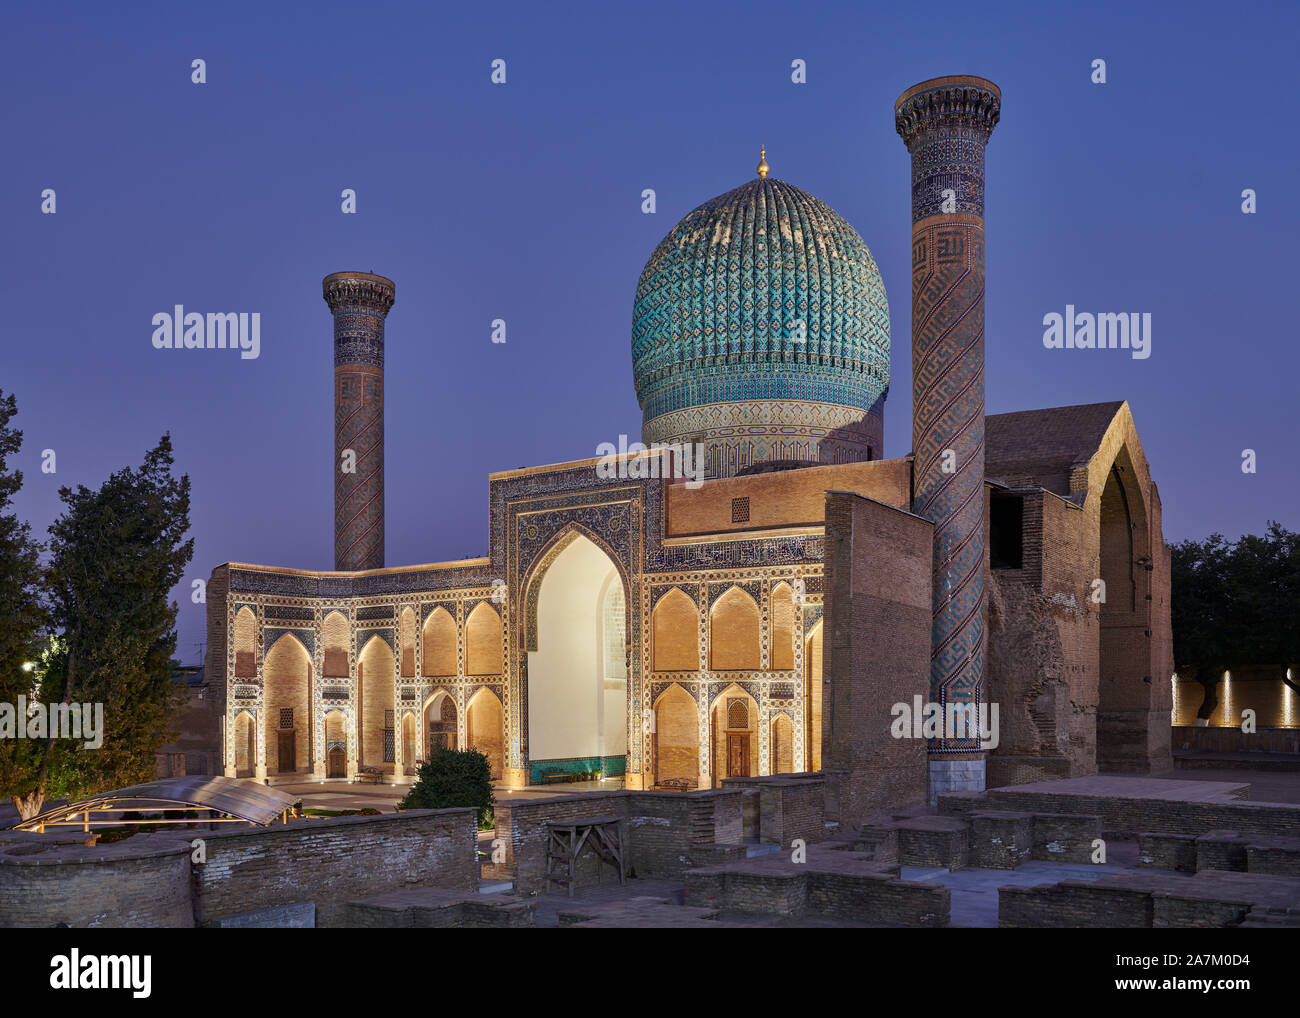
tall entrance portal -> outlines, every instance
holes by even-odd
[[[626,590],[613,560],[590,539],[574,533],[547,567],[540,581],[537,605],[537,649],[528,654],[529,742],[530,784],[554,774],[600,771],[610,777],[624,774],[627,748],[627,665]]]

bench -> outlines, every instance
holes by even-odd
[[[358,768],[354,780],[359,781],[369,781],[373,783],[380,783],[385,773],[381,769],[374,767],[367,766]]]
[[[572,773],[558,773],[549,773],[541,775],[540,779],[541,783],[564,782],[570,781],[576,778],[576,774]]]
[[[695,786],[688,779],[680,778],[675,779],[666,779],[658,783],[654,786],[656,790],[663,790],[681,792],[689,791]]]

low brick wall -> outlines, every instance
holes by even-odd
[[[1238,926],[1250,911],[1252,906],[1249,902],[1216,901],[1197,897],[1185,897],[1173,894],[1157,893],[1152,895],[1153,911],[1153,928],[1220,928]]]
[[[1031,887],[1004,887],[999,889],[999,925],[1009,927],[1051,928],[1074,927],[1130,928],[1137,927],[1218,928],[1238,926],[1248,915],[1286,915],[1300,897],[1300,882],[1285,877],[1204,870],[1192,877],[1158,873],[1109,875],[1096,881],[1068,880],[1056,884]]]
[[[1182,872],[1195,872],[1197,868],[1197,839],[1190,835],[1140,833],[1138,838],[1139,846],[1139,867]]]
[[[55,844],[56,836],[11,832],[0,838],[0,928],[40,928],[65,923],[74,928],[187,928],[196,925],[190,885],[190,847],[172,835],[138,835],[121,843],[92,847]]]
[[[687,868],[716,864],[741,854],[741,788],[727,788],[683,793],[643,791],[625,791],[510,801],[507,796],[496,806],[496,837],[505,841],[506,855],[505,865],[492,868],[493,875],[514,882],[516,893],[529,894],[545,891],[547,821],[567,822],[602,816],[618,816],[625,860],[632,876],[676,879]],[[576,886],[618,880],[613,868],[601,863],[593,850],[585,850],[576,871]]]
[[[535,903],[511,896],[478,894],[474,892],[459,892],[434,889],[419,889],[411,891],[389,893],[368,900],[349,902],[343,906],[341,925],[352,928],[388,929],[455,928],[535,928]]]
[[[687,874],[685,904],[694,907],[715,907],[729,911],[790,916],[798,916],[806,911],[808,899],[807,873],[778,873],[752,872],[741,869],[731,869],[721,873],[711,874],[696,881],[696,873]]]
[[[1212,830],[1227,829],[1256,835],[1300,837],[1300,804],[1263,803],[1244,800],[1204,801],[1067,794],[1026,793],[1011,789],[993,789],[979,808],[985,810],[991,808],[1037,813],[1049,813],[1099,816],[1103,832],[1152,832],[1200,835]],[[976,808],[972,803],[979,792],[941,796],[940,812],[946,815],[958,815]]]
[[[692,908],[789,917],[814,916],[882,926],[932,927],[949,925],[951,892],[940,883],[899,880],[897,865],[880,864],[845,850],[812,848],[803,863],[795,863],[784,851],[727,866],[685,872],[685,905]]]
[[[1174,751],[1226,753],[1282,753],[1300,755],[1300,729],[1262,728],[1253,733],[1242,733],[1240,726],[1228,727],[1212,727],[1176,726],[1171,729],[1171,746]]]
[[[207,863],[194,868],[200,926],[217,917],[247,911],[251,908],[310,901],[316,905],[318,927],[344,925],[344,903],[408,884],[476,890],[478,878],[476,813],[471,808],[411,811],[375,817],[358,816],[294,821],[264,829],[205,832]]]
[[[808,875],[807,910],[813,914],[851,921],[867,921],[890,926],[913,927],[946,927],[949,923],[951,896],[950,889],[936,883],[904,880],[884,875],[862,875],[847,873],[813,872]]]
[[[1102,889],[1089,881],[1067,880],[1059,883],[1030,886],[1006,886],[999,888],[998,927],[1003,928],[1149,928],[1153,924],[1154,908],[1150,892],[1133,889],[1116,888]]]

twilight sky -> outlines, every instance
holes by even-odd
[[[591,456],[599,443],[640,434],[630,367],[631,307],[639,272],[657,242],[693,207],[752,178],[762,143],[773,175],[817,195],[860,231],[880,266],[891,302],[893,350],[885,455],[910,452],[910,225],[907,154],[893,127],[893,100],[910,85],[941,74],[978,73],[1002,87],[1003,115],[987,149],[987,412],[1128,399],[1164,503],[1166,540],[1261,531],[1269,518],[1300,529],[1295,260],[1300,221],[1293,178],[1299,159],[1297,5],[1089,3],[1076,13],[1029,10],[1028,5],[703,3],[648,4],[28,4],[7,10],[0,42],[5,159],[0,160],[0,295],[4,299],[2,389],[18,396],[25,484],[17,506],[41,537],[60,510],[60,484],[97,485],[169,432],[193,487],[194,560],[178,597],[181,660],[196,661],[205,622],[189,586],[224,560],[332,568],[332,323],[319,284],[330,271],[370,270],[394,279],[398,296],[387,323],[387,564],[402,565],[486,554],[488,472]],[[153,349],[151,317],[179,303],[188,310],[261,313],[261,355]],[[1151,313],[1152,355],[1043,348],[1044,315],[1077,311]],[[342,189],[356,189],[358,214],[340,213]],[[657,191],[657,214],[641,214],[642,189]],[[507,343],[489,341],[494,318],[507,320]],[[807,84],[791,83],[792,60],[807,61]],[[1257,191],[1258,213],[1241,213],[1243,189]],[[489,82],[495,58],[506,60],[507,84]],[[206,60],[207,83],[190,82],[193,59]],[[41,473],[41,450],[55,450],[57,473]],[[57,213],[41,214],[44,189],[56,190]],[[1257,474],[1241,472],[1245,448],[1256,450]],[[1090,82],[1096,58],[1106,60],[1106,84]]]

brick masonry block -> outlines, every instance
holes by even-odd
[[[1030,814],[1011,811],[990,811],[970,814],[970,865],[980,868],[999,869],[1013,869],[1032,857],[1033,845],[1034,817]]]
[[[1254,838],[1246,849],[1246,872],[1296,877],[1300,877],[1300,839],[1286,838]]]
[[[940,867],[956,870],[968,866],[969,848],[969,826],[956,818],[937,816],[913,818],[897,822],[898,838],[898,862],[905,866]]]
[[[1032,858],[1037,860],[1079,863],[1091,863],[1094,850],[1093,842],[1101,837],[1101,820],[1096,816],[1034,813]]]
[[[1243,872],[1247,870],[1247,846],[1253,839],[1234,830],[1212,830],[1196,839],[1196,867],[1197,871],[1210,869]]]
[[[1196,838],[1190,835],[1146,833],[1142,833],[1138,835],[1139,849],[1139,867],[1185,872],[1195,872],[1197,868],[1197,855]]]

